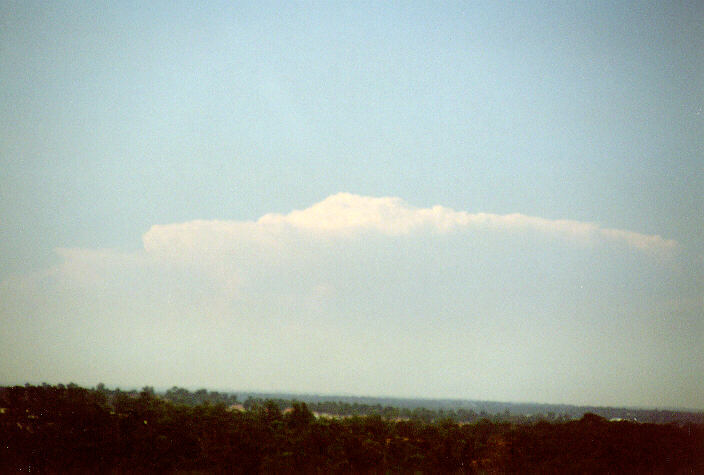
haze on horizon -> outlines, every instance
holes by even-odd
[[[7,2],[0,8],[0,385],[45,382],[130,387],[200,387],[260,391],[704,409],[704,27],[702,2],[557,5],[540,2],[437,5],[423,3],[183,2]]]

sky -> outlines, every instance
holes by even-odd
[[[700,2],[198,2],[43,2],[0,0],[0,384],[64,383],[197,388],[704,409],[704,37],[704,5]]]

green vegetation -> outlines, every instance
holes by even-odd
[[[399,413],[338,418],[316,417],[306,403],[247,399],[247,410],[240,410],[235,396],[204,391],[192,392],[173,388],[160,397],[148,386],[138,393],[106,390],[102,385],[90,390],[73,385],[0,387],[0,472],[34,471],[103,472],[128,472],[329,473],[351,472],[356,473],[481,473],[512,472],[546,473],[704,473],[704,424],[652,424],[609,421],[592,413],[573,421],[522,423],[482,420],[460,424],[450,418],[413,417],[408,420],[398,420]]]

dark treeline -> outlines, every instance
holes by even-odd
[[[187,389],[174,386],[163,394],[163,398],[175,404],[198,405],[206,403],[215,404],[221,403],[227,406],[238,404],[238,399],[236,394],[222,393],[215,391],[209,391],[205,389],[200,389],[192,392]],[[149,389],[153,392],[153,388]]]
[[[187,394],[172,390],[171,398],[157,396],[149,386],[138,392],[110,391],[101,386],[91,390],[73,386],[25,386],[0,389],[0,472],[124,472],[135,471],[208,473],[212,472],[257,473],[402,473],[413,472],[438,473],[524,472],[535,473],[704,473],[704,425],[688,423],[683,425],[611,422],[592,413],[574,421],[519,424],[483,419],[471,424],[460,424],[448,418],[434,421],[385,419],[379,415],[343,418],[316,418],[305,402],[294,402],[284,411],[280,402],[248,400],[248,411],[231,410],[222,399],[212,403],[207,392],[197,405]]]

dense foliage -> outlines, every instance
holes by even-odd
[[[109,472],[113,471],[274,473],[291,472],[319,473],[350,472],[359,473],[416,472],[475,473],[479,472],[590,473],[704,473],[704,426],[698,424],[664,425],[612,422],[592,414],[570,422],[521,424],[483,420],[470,424],[459,424],[449,419],[429,423],[418,420],[392,420],[377,415],[343,418],[316,418],[305,403],[295,403],[284,411],[276,401],[252,402],[248,411],[233,410],[222,401],[211,402],[205,393],[203,402],[171,400],[156,395],[150,387],[136,393],[84,388],[46,385],[0,388],[0,472],[31,471]]]

